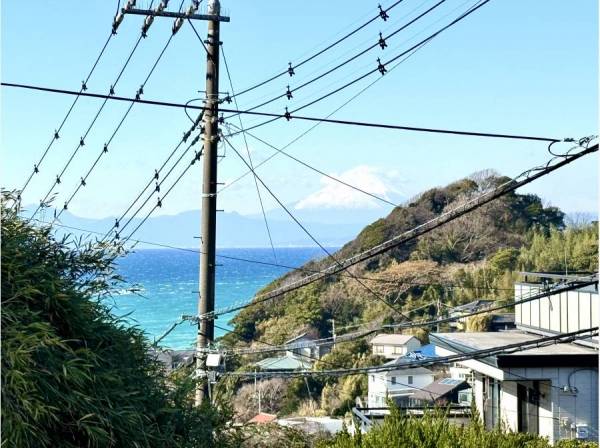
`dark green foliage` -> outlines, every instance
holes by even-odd
[[[357,433],[353,436],[346,432],[339,433],[333,440],[325,440],[318,444],[318,448],[365,448],[388,447],[433,448],[551,448],[548,440],[533,434],[506,432],[499,428],[492,431],[485,430],[481,424],[476,421],[466,425],[453,424],[445,416],[443,411],[430,411],[421,418],[413,418],[402,415],[399,410],[393,408],[390,416],[386,417],[383,423],[375,426],[366,434]],[[596,448],[598,444],[589,442],[578,442],[573,440],[556,443],[553,447],[564,448]]]
[[[36,228],[6,207],[8,195],[4,195],[2,209],[2,284],[2,427],[3,447],[151,447],[226,446],[235,433],[223,430],[229,414],[219,412],[207,404],[199,409],[191,405],[195,383],[188,372],[169,381],[158,364],[148,354],[149,346],[141,331],[130,327],[110,313],[98,298],[108,295],[120,279],[113,274],[114,250],[108,246],[54,239],[49,228]]]

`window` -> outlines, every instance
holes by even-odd
[[[403,354],[404,352],[404,347],[402,346],[394,346],[393,349],[393,353],[396,354]]]
[[[391,378],[391,384],[394,385],[396,384],[396,377],[394,376],[392,377]]]
[[[407,381],[408,384],[411,385],[413,384],[413,376],[411,375],[406,378],[408,378]]]
[[[375,353],[379,354],[384,353],[384,347],[382,346],[377,345],[373,347],[375,348]]]

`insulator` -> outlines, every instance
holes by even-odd
[[[81,178],[81,186],[85,187],[87,185],[84,178]]]
[[[161,208],[162,206],[162,202],[160,197],[158,197],[157,202],[157,207]]]
[[[379,32],[379,44],[381,48],[381,49],[385,49],[387,46],[386,40],[383,37],[381,32]]]
[[[293,97],[292,93],[290,89],[290,87],[288,84],[286,94],[288,100],[291,100]]]
[[[82,137],[81,136],[79,146],[83,147],[84,146],[85,146],[84,138]]]
[[[83,91],[87,91],[87,86],[85,81],[82,81],[82,83],[81,90]]]
[[[152,24],[154,20],[154,15],[148,15],[144,20],[141,33],[142,33],[142,37],[146,38],[147,36],[147,32]]]
[[[378,66],[378,70],[380,71],[381,75],[384,75],[387,71],[387,70],[383,64],[381,63],[380,58],[377,58]]]
[[[109,95],[115,95],[115,92],[114,87],[115,86],[111,85],[109,91]]]
[[[177,33],[183,24],[183,19],[181,18],[177,18],[174,23],[172,29],[172,33],[173,35]]]
[[[57,174],[55,183],[57,184],[61,184],[61,181],[59,176]]]
[[[124,18],[124,14],[123,12],[119,12],[115,17],[113,21],[112,28],[112,34],[117,34],[117,30]]]
[[[284,116],[288,122],[289,121],[291,120],[291,115],[288,110],[287,105],[285,108],[285,112]]]
[[[288,73],[290,77],[294,75],[295,75],[294,68],[293,69],[292,64],[290,61],[288,64]]]
[[[156,193],[160,192],[160,184],[159,186],[158,182],[156,182],[155,187],[155,192],[158,192]]]
[[[118,219],[115,218],[115,221],[114,228],[119,228],[120,224]]]
[[[55,130],[54,135],[54,139],[58,139],[60,138],[59,134],[57,130]]]
[[[187,142],[187,141],[191,134],[191,132],[189,129],[188,131],[184,133],[183,138],[183,142]]]
[[[220,124],[224,124],[225,120],[224,119],[223,113],[221,113],[220,117],[218,119],[218,123]]]
[[[106,153],[108,152],[108,144],[105,143],[103,147],[103,152]]]
[[[68,204],[69,203],[65,202],[63,208],[63,210],[67,210],[68,208]]]
[[[386,22],[389,17],[389,16],[386,11],[382,9],[382,8],[380,4],[378,5],[379,11],[379,16]]]
[[[37,173],[35,174],[39,173],[39,170],[37,164],[34,164],[34,173]]]
[[[155,168],[154,179],[157,180],[159,179],[159,174],[157,170]]]

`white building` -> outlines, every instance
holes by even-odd
[[[418,390],[430,384],[434,381],[434,373],[430,370],[422,367],[412,368],[402,368],[403,360],[398,359],[389,362],[384,365],[398,365],[397,369],[384,372],[372,373],[368,375],[368,408],[387,407],[387,398],[393,399],[396,401],[403,398],[407,399]]]
[[[415,337],[410,335],[396,334],[380,334],[373,338],[370,342],[372,346],[372,350],[373,354],[383,356],[388,359],[396,359],[420,348],[422,343]]]
[[[547,437],[552,444],[561,439],[577,438],[598,440],[598,339],[588,338],[580,341],[545,346],[507,354],[501,354],[477,360],[461,361],[461,365],[473,371],[473,387],[475,404],[486,426],[490,428],[502,422],[509,430],[534,433]],[[576,331],[598,326],[599,308],[598,292],[594,286],[551,296],[515,306],[515,319],[517,330],[500,332],[466,333],[442,333],[429,335],[436,347],[436,353],[441,356],[464,353],[512,344],[525,343],[547,335]],[[527,274],[526,282],[515,284],[515,301],[540,291],[552,280],[566,280],[565,276],[538,274]],[[535,283],[527,282],[536,277],[543,281]]]
[[[303,357],[309,359],[311,358],[318,359],[331,351],[331,345],[317,345],[317,339],[305,332],[285,342],[288,347],[287,354],[291,356]]]

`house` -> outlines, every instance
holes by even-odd
[[[434,374],[431,370],[422,367],[408,368],[401,366],[408,361],[400,358],[385,363],[384,366],[397,366],[397,369],[381,372],[368,374],[368,408],[386,407],[388,398],[398,402],[409,399],[416,391],[428,385],[434,381]]]
[[[477,299],[470,302],[456,307],[450,308],[448,312],[450,317],[459,317],[477,311],[482,310],[491,306],[494,302],[493,300]],[[456,328],[460,330],[464,330],[466,326],[467,317],[463,319],[460,319],[450,322],[450,327]]]
[[[461,404],[469,407],[471,402],[460,393],[471,388],[465,380],[449,378],[443,378],[433,382],[421,389],[416,391],[411,398],[411,403],[416,401],[433,405],[445,406],[449,404]]]
[[[312,367],[312,363],[306,358],[296,356],[287,352],[285,356],[266,358],[254,364],[261,370],[271,370],[275,371],[288,370],[307,370]]]
[[[382,356],[388,359],[396,359],[409,353],[418,350],[421,346],[420,341],[415,337],[410,335],[396,334],[379,334],[373,338],[370,342],[372,346],[372,352],[373,354]]]
[[[195,350],[177,350],[153,348],[149,350],[149,354],[154,357],[155,360],[163,364],[165,371],[169,372],[180,367],[192,365],[195,361]]]
[[[317,345],[317,339],[309,335],[309,333],[305,332],[285,342],[285,345],[289,348],[286,353],[290,355],[303,356],[306,358],[313,358],[318,359],[331,351],[331,345]]]
[[[503,423],[509,430],[533,433],[547,437],[551,443],[570,438],[598,439],[598,339],[583,335],[581,339],[573,342],[550,345],[509,353],[499,354],[475,360],[466,360],[459,363],[462,367],[472,370],[474,402],[485,425],[491,428]],[[596,286],[590,286],[571,291],[555,294],[514,306],[516,330],[496,332],[456,333],[432,333],[430,338],[440,356],[460,354],[512,344],[523,344],[545,336],[588,329],[597,326],[600,313],[600,305]],[[573,276],[536,273],[524,273],[526,281],[515,284],[515,301],[545,290],[550,291],[562,282],[577,279]]]

